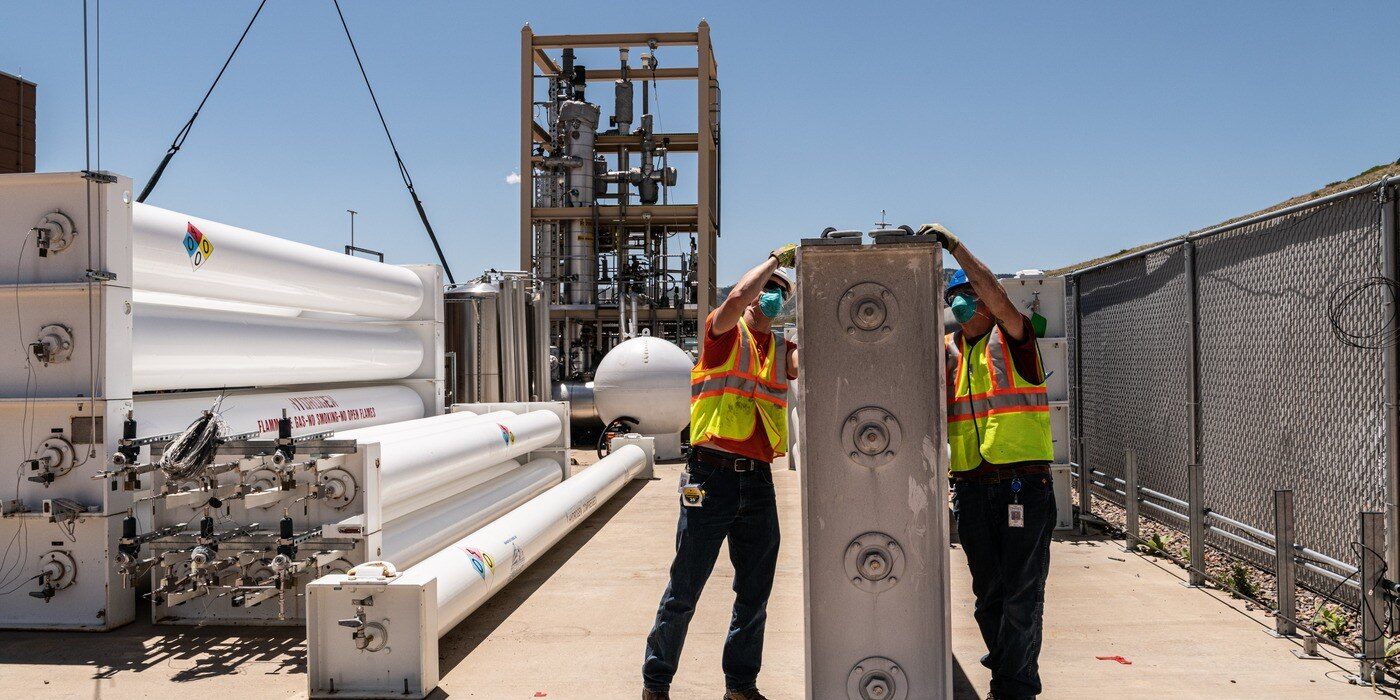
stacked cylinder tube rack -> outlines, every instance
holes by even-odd
[[[299,625],[303,619],[304,585],[322,575],[345,572],[359,563],[386,558],[409,566],[561,482],[565,475],[562,459],[568,448],[562,405],[519,404],[514,406],[464,405],[449,414],[338,432],[323,440],[301,442],[290,457],[257,444],[251,449],[235,446],[210,469],[220,472],[184,482],[160,481],[155,523],[179,530],[151,544],[153,618],[158,622],[181,623],[231,622]],[[206,533],[204,522],[217,523],[217,532]]]
[[[527,568],[635,478],[645,478],[652,468],[652,451],[644,444],[651,438],[634,438],[630,444],[615,442],[610,455],[478,530],[439,549],[413,565],[390,558],[356,567],[347,573],[324,576],[307,587],[308,610],[307,627],[309,696],[315,697],[356,698],[400,697],[423,698],[439,683],[438,641]]]
[[[444,404],[442,273],[436,265],[399,266],[373,262],[132,201],[130,178],[101,172],[0,175],[0,239],[12,252],[0,278],[13,292],[15,305],[0,326],[5,370],[0,370],[0,429],[16,438],[0,442],[0,461],[17,471],[14,492],[0,493],[0,536],[14,543],[4,564],[7,585],[25,589],[0,601],[0,627],[109,629],[134,619],[134,579],[121,561],[148,559],[151,537],[175,525],[156,517],[163,497],[151,473],[135,473],[130,466],[150,463],[151,452],[220,401],[227,434],[274,443],[280,427],[302,436],[439,414]],[[276,534],[281,518],[261,519],[259,527]]]

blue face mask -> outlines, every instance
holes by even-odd
[[[958,323],[964,324],[971,320],[976,314],[977,308],[977,299],[964,294],[955,294],[950,303],[953,314]]]
[[[764,316],[771,319],[776,317],[781,311],[784,301],[783,295],[781,291],[774,290],[762,292],[759,298],[759,307]]]

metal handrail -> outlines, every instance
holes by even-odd
[[[1266,546],[1218,527],[1208,525],[1206,529],[1241,544],[1254,549],[1262,553],[1271,557],[1276,556],[1276,548]]]
[[[1206,519],[1214,519],[1230,526],[1244,531],[1262,540],[1272,543],[1276,543],[1276,536],[1273,534],[1219,514],[1211,510],[1207,509],[1206,514]]]
[[[1184,508],[1189,507],[1188,502],[1145,487],[1139,486],[1137,491],[1157,499],[1169,502]],[[1117,477],[1112,477],[1102,471],[1090,469],[1091,473],[1097,475],[1112,479],[1115,482],[1126,487],[1126,481]],[[1123,494],[1120,490],[1118,493]]]
[[[1358,567],[1306,547],[1294,544],[1295,560],[1310,570],[1323,573],[1329,578],[1340,583],[1345,578],[1350,586],[1359,589],[1359,584],[1349,578],[1360,572]],[[1272,543],[1277,541],[1275,535],[1207,509],[1206,517],[1239,529]],[[1276,556],[1276,549],[1256,542],[1214,526],[1206,526],[1210,531],[1255,549],[1270,556]],[[1189,516],[1170,509],[1147,500],[1139,499],[1139,504],[1160,513],[1185,522],[1189,522]],[[1190,507],[1186,502],[1140,486],[1138,492],[1185,507]],[[1091,480],[1092,485],[1103,493],[1126,497],[1126,492],[1115,488],[1110,488],[1106,482]],[[1100,471],[1091,469],[1089,473],[1100,475],[1119,483],[1124,483],[1122,479],[1110,476]],[[1344,572],[1347,577],[1315,565],[1322,564]],[[1078,473],[1071,470],[1071,476],[1078,478]]]
[[[1165,494],[1154,490],[1139,486],[1139,492],[1144,493],[1150,496],[1173,504],[1183,508],[1189,508],[1189,503],[1185,501]]]

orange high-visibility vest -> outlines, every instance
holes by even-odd
[[[692,445],[700,445],[718,438],[739,442],[751,439],[757,423],[761,425],[775,454],[784,454],[787,446],[787,403],[788,381],[786,365],[787,348],[783,338],[774,336],[767,353],[761,356],[753,333],[741,317],[733,346],[722,363],[715,366],[705,366],[704,352],[691,373],[691,412],[690,435]],[[706,338],[704,342],[715,342],[713,338]]]
[[[995,328],[969,349],[961,333],[951,333],[945,336],[945,353],[948,374],[948,436],[951,453],[951,472],[973,470],[985,461],[997,464],[1053,460],[1053,451],[1048,396],[1044,382],[1032,382],[1019,375],[1000,327]],[[1037,365],[1040,360],[1037,347]]]

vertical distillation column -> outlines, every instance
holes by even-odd
[[[565,194],[566,206],[593,207],[595,194],[594,185],[595,168],[593,162],[594,144],[600,111],[598,105],[576,100],[571,100],[560,104],[558,125],[565,135],[568,186]],[[580,221],[571,221],[564,224],[567,231],[566,259],[567,263],[566,304],[596,304],[596,281],[597,249],[596,232],[591,224]]]
[[[805,559],[807,699],[902,700],[951,697],[945,410],[941,308],[937,303],[942,249],[924,237],[888,236],[871,246],[861,246],[858,234],[850,238],[804,241],[799,253],[798,314],[802,336],[801,391],[803,478],[803,543]]]

